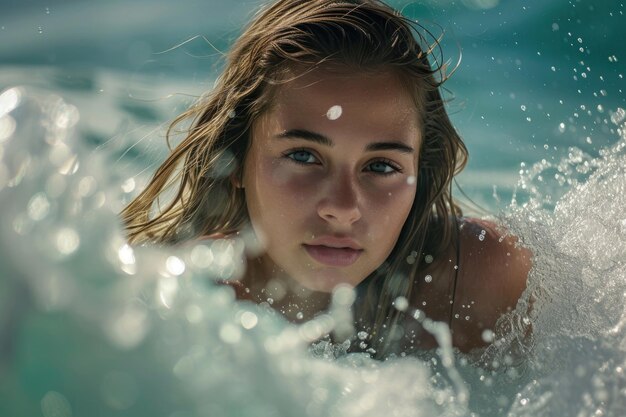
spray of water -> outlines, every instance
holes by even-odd
[[[117,216],[128,188],[128,180],[110,171],[111,162],[103,152],[90,152],[83,148],[74,131],[80,112],[57,96],[14,87],[0,94],[1,149],[0,154],[1,269],[0,340],[0,397],[13,399],[1,402],[0,415],[74,416],[83,413],[103,415],[234,416],[345,416],[380,415],[392,407],[398,415],[463,415],[467,409],[463,398],[450,383],[431,384],[429,367],[414,357],[381,364],[364,355],[349,355],[326,343],[310,344],[329,331],[348,337],[354,329],[345,324],[354,295],[347,288],[337,290],[330,313],[300,326],[291,325],[270,309],[261,305],[235,302],[233,291],[214,282],[241,273],[244,246],[237,239],[199,242],[174,248],[134,247],[127,245]]]
[[[534,252],[534,266],[528,281],[528,288],[513,314],[500,321],[495,342],[482,357],[484,366],[499,366],[513,362],[511,358],[523,358],[527,385],[519,392],[509,412],[511,416],[589,415],[617,416],[626,413],[626,380],[623,375],[626,341],[625,323],[626,269],[626,126],[623,109],[617,109],[611,120],[616,125],[619,139],[612,147],[602,149],[596,157],[570,147],[567,155],[555,164],[541,161],[521,173],[518,191],[523,189],[525,204],[518,204],[515,196],[509,212],[500,219]],[[546,186],[545,178],[553,177],[566,191],[562,196],[554,197],[555,187]]]
[[[621,139],[595,157],[574,149],[558,164],[537,163],[523,173],[516,197],[501,221],[534,251],[534,265],[526,290],[515,311],[502,319],[494,333],[485,336],[493,345],[470,358],[452,354],[447,328],[415,314],[440,342],[441,348],[420,358],[398,357],[380,363],[363,354],[348,354],[346,345],[312,341],[329,332],[348,338],[354,331],[346,319],[354,295],[344,287],[337,290],[330,313],[297,327],[262,305],[235,301],[231,290],[214,282],[241,273],[244,246],[237,239],[197,242],[177,248],[130,247],[126,244],[117,215],[130,188],[128,179],[116,173],[105,153],[87,151],[73,132],[81,116],[77,109],[55,96],[14,87],[0,94],[0,399],[0,415],[71,416],[75,415],[258,416],[377,416],[389,413],[400,416],[440,416],[499,415],[522,416],[584,415],[620,416],[626,414],[624,363],[626,316],[624,299],[626,292],[626,142],[623,109],[613,115]],[[564,179],[565,194],[554,198],[540,179],[556,170]],[[397,308],[408,308],[398,299]]]

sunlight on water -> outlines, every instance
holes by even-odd
[[[300,326],[292,325],[266,307],[235,301],[231,290],[213,282],[240,273],[244,248],[240,241],[202,241],[169,250],[126,245],[117,214],[127,193],[136,191],[136,183],[110,169],[109,154],[84,150],[74,128],[81,118],[78,109],[54,95],[13,87],[0,94],[0,277],[0,397],[13,399],[0,405],[1,415],[73,416],[88,410],[90,415],[241,416],[436,416],[495,415],[526,416],[579,415],[621,415],[625,409],[626,289],[626,142],[624,109],[615,109],[611,114],[618,141],[595,157],[573,147],[561,161],[544,161],[522,168],[516,194],[502,221],[536,253],[528,290],[515,311],[482,337],[494,343],[482,354],[465,357],[452,354],[447,326],[415,315],[437,339],[442,347],[419,358],[400,357],[377,363],[365,354],[347,354],[347,345],[313,341],[332,331],[345,338],[354,332],[349,317],[354,295],[350,289],[337,288],[330,312]],[[409,308],[405,298],[393,302],[401,311]],[[554,176],[559,194],[544,179]]]

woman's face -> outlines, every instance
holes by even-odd
[[[389,72],[344,74],[318,69],[289,81],[278,88],[271,108],[253,124],[252,142],[244,163],[243,181],[249,214],[254,230],[265,244],[264,260],[302,286],[315,291],[330,292],[340,283],[356,286],[383,263],[393,248],[413,203],[416,191],[417,162],[421,140],[417,111],[413,101],[398,77]]]

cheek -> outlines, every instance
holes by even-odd
[[[369,205],[371,209],[369,215],[370,223],[372,228],[377,230],[383,241],[395,242],[407,218],[414,201],[416,190],[415,185],[408,185],[404,179],[390,185],[383,190],[379,190],[374,194],[368,196]]]

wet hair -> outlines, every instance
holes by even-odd
[[[420,147],[415,200],[394,248],[386,261],[359,285],[356,309],[358,327],[370,333],[369,344],[379,357],[384,356],[390,342],[385,335],[403,315],[391,305],[399,295],[409,299],[425,254],[435,255],[456,242],[456,217],[462,213],[451,196],[452,178],[464,167],[467,157],[466,147],[450,122],[439,88],[447,78],[446,65],[433,53],[439,45],[438,39],[421,26],[379,0],[278,0],[260,10],[227,54],[225,68],[212,90],[173,122],[167,134],[184,122],[191,123],[183,140],[175,147],[144,190],[121,213],[130,242],[173,243],[215,233],[231,233],[249,226],[244,190],[234,185],[233,176],[240,175],[246,153],[250,145],[253,123],[271,106],[273,94],[294,73],[330,66],[355,71],[391,71],[398,74],[413,98],[420,120],[422,143]],[[416,262],[406,263],[411,256]]]

